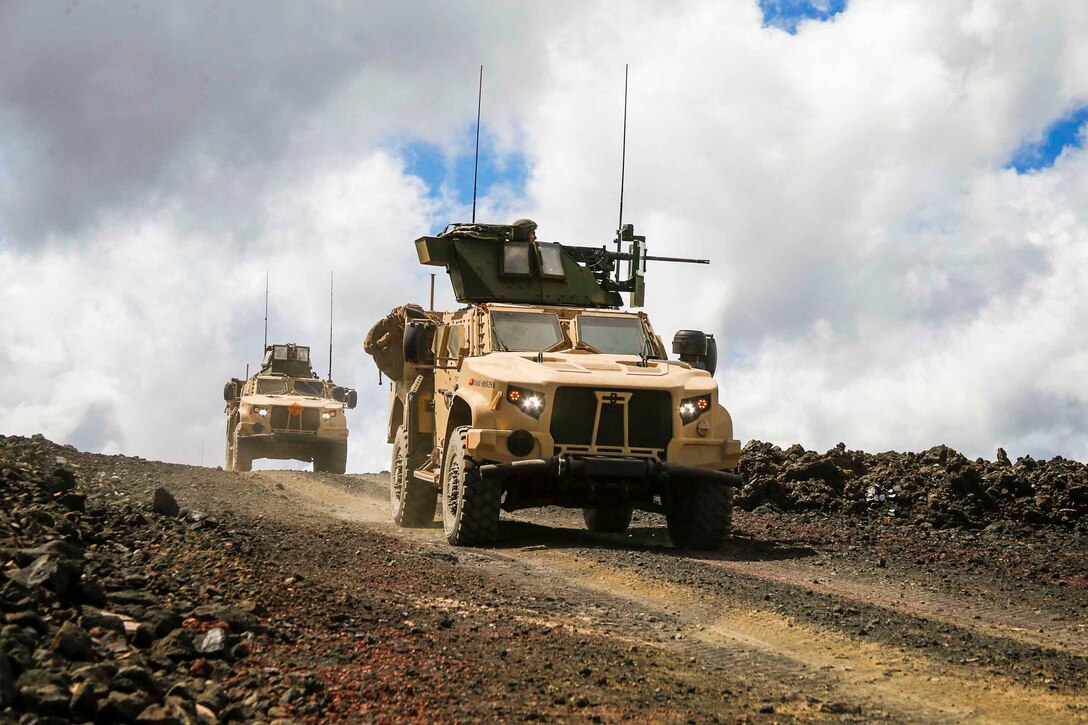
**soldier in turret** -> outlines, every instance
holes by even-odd
[[[527,218],[524,218],[514,221],[511,226],[515,229],[515,235],[523,235],[525,236],[517,241],[535,242],[537,238],[536,231],[538,224],[532,220]]]

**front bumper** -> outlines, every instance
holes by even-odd
[[[686,490],[686,485],[698,482],[737,488],[742,484],[741,476],[730,472],[664,462],[650,458],[608,457],[601,456],[581,457],[562,454],[548,459],[521,460],[509,463],[491,463],[479,465],[477,469],[481,478],[499,480],[504,493],[502,508],[509,511],[546,505],[587,508],[606,506],[628,506],[648,511],[664,512],[671,493]]]
[[[646,458],[579,457],[560,455],[546,460],[525,460],[508,463],[480,465],[478,469],[481,477],[506,479],[511,476],[530,475],[543,475],[560,480],[568,478],[608,479],[626,479],[657,482],[666,482],[674,478],[703,481],[736,487],[743,483],[741,476],[730,472],[669,463]]]
[[[270,429],[267,424],[247,422],[243,422],[238,425],[237,434],[240,439],[256,441],[262,441],[266,443],[300,443],[308,441],[337,442],[346,442],[348,438],[348,429],[344,427],[323,427],[316,430],[289,430]]]
[[[523,457],[519,457],[510,452],[508,442],[512,430],[475,428],[468,432],[466,446],[470,455],[477,460],[501,463],[524,463],[532,461],[545,461],[564,454],[563,450],[557,450],[552,437],[545,431],[529,431],[534,441],[532,449]],[[672,465],[696,467],[715,470],[732,469],[739,465],[741,442],[733,439],[684,437],[671,439],[663,457]],[[633,453],[608,451],[608,453],[579,456],[578,460],[592,460],[598,458],[624,459],[630,457],[637,457],[641,460],[657,460]]]
[[[239,435],[238,440],[252,457],[282,460],[294,460],[311,461],[318,450],[347,446],[346,436],[333,438],[325,437],[312,432],[294,432],[274,431],[276,432],[247,435]]]

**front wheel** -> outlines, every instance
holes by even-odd
[[[229,432],[226,439],[224,469],[227,471],[233,471],[234,459],[232,439],[232,436]]]
[[[417,468],[420,461],[408,459],[408,430],[402,425],[398,430],[395,438],[390,471],[390,502],[393,519],[397,526],[404,528],[416,528],[425,526],[433,522],[439,493],[437,489],[416,479],[411,473]]]
[[[501,484],[495,480],[482,478],[474,461],[466,455],[466,442],[469,426],[462,426],[453,430],[443,458],[442,475],[442,514],[444,531],[450,544],[458,546],[486,546],[494,543],[497,539],[500,514]]]
[[[313,460],[313,468],[314,472],[325,472],[337,474],[344,474],[346,470],[347,443],[320,447],[315,452]]]
[[[720,483],[698,480],[675,479],[669,483],[666,519],[668,532],[674,545],[682,549],[711,550],[720,548],[730,534],[732,510],[732,487]]]
[[[235,432],[232,437],[234,444],[229,446],[230,456],[230,461],[228,465],[228,470],[240,472],[247,472],[251,470],[253,457],[251,453],[249,443],[244,439],[240,439]]]

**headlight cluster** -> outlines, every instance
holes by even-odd
[[[252,407],[252,414],[262,417],[266,417],[269,413],[268,409],[263,407],[257,406]]]
[[[539,393],[534,391],[513,386],[509,386],[506,395],[507,401],[516,406],[524,413],[538,420],[545,408],[545,397],[543,393]]]
[[[327,421],[331,419],[336,417],[338,413],[336,410],[325,411],[322,415],[322,420]]]
[[[696,420],[711,408],[711,399],[709,395],[701,396],[683,399],[679,407],[679,413],[683,423],[686,425],[691,423]]]

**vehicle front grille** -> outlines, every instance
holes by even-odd
[[[291,416],[288,406],[273,406],[270,411],[270,427],[275,431],[306,432],[315,432],[319,429],[321,411],[316,408],[304,407],[299,416]]]
[[[663,451],[671,440],[673,425],[673,413],[670,392],[654,390],[628,390],[605,388],[562,387],[557,389],[552,409],[550,431],[556,445],[569,452],[630,453],[637,449]]]

